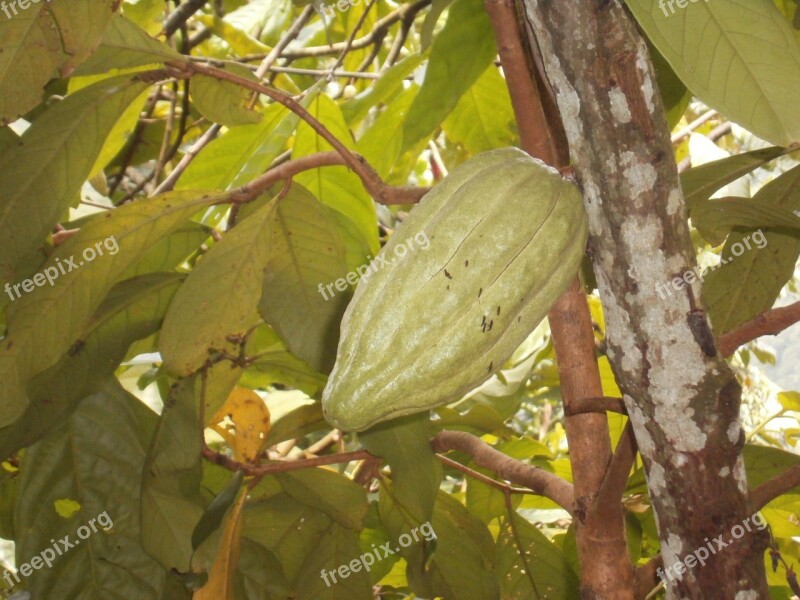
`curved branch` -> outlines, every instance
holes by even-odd
[[[540,495],[548,498],[572,514],[574,499],[573,485],[554,474],[510,457],[491,446],[482,440],[466,432],[442,431],[432,438],[431,445],[434,451],[440,453],[455,450],[468,454],[478,466],[489,469],[508,481],[528,488]]]
[[[765,482],[750,491],[750,499],[754,510],[759,510],[771,501],[781,495],[786,493],[796,487],[800,486],[800,464],[796,464],[782,473]]]
[[[739,347],[764,335],[777,335],[792,325],[800,321],[800,301],[787,306],[773,309],[764,312],[747,322],[722,336],[718,340],[718,348],[721,354],[726,357],[732,355]]]
[[[169,64],[173,76],[184,78],[199,74],[236,84],[243,88],[263,94],[287,108],[302,118],[311,128],[334,148],[342,157],[345,165],[351,169],[358,175],[367,191],[375,201],[384,204],[408,204],[418,202],[424,192],[420,193],[423,188],[407,187],[396,187],[386,184],[364,158],[353,153],[320,122],[292,97],[280,91],[263,85],[232,73],[211,66],[190,62],[173,62]]]

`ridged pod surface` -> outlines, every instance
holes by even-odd
[[[482,153],[464,162],[421,200],[375,259],[385,258],[384,266],[361,280],[342,320],[337,359],[321,399],[326,420],[341,430],[360,431],[389,419],[426,410],[458,400],[498,371],[541,320],[575,275],[582,258],[587,237],[587,220],[579,190],[554,170],[517,149],[509,148]]]

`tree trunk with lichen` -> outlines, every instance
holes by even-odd
[[[647,473],[648,484],[659,529],[665,570],[702,547],[714,549],[704,563],[668,578],[668,598],[726,598],[741,600],[768,598],[763,559],[767,536],[755,528],[731,543],[731,530],[752,516],[742,455],[744,436],[738,420],[740,388],[730,369],[716,350],[697,280],[686,286],[684,295],[662,300],[655,289],[695,266],[696,260],[688,229],[686,211],[663,108],[645,42],[630,15],[618,0],[561,2],[550,0],[524,0],[525,19],[539,48],[568,138],[571,159],[581,186],[590,221],[590,250],[606,318],[608,355],[628,410]]]

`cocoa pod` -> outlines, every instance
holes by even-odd
[[[381,267],[361,280],[342,320],[336,363],[321,398],[325,418],[338,429],[361,431],[381,421],[428,410],[457,400],[495,374],[539,323],[576,274],[587,240],[587,219],[579,189],[551,168],[513,147],[484,153],[465,161],[421,200],[375,259]]]

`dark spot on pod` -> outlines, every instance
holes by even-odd
[[[465,267],[468,267],[469,263],[469,261],[467,260],[465,260]]]
[[[501,312],[501,308],[499,305],[497,308],[496,314],[499,316]]]
[[[518,322],[522,321],[521,320],[521,316],[518,316]]]
[[[482,288],[480,288],[478,293],[478,297],[479,299],[482,293]]]
[[[450,287],[448,283],[447,288],[447,290],[450,290]]]
[[[448,269],[444,269],[444,273],[445,275],[448,279],[452,279],[452,278],[451,274],[446,270]]]
[[[491,372],[493,367],[493,361],[491,361],[488,367],[488,368],[487,372]]]
[[[490,320],[488,327],[488,331],[491,331],[493,324],[493,320]]]

